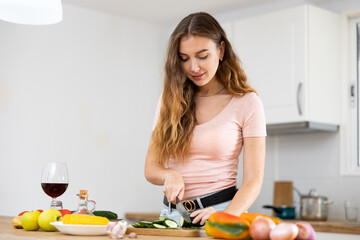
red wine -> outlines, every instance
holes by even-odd
[[[41,185],[43,189],[46,194],[53,198],[55,198],[62,195],[66,190],[68,186],[68,183],[41,183]]]

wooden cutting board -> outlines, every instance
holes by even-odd
[[[293,204],[293,186],[292,181],[276,181],[274,184],[274,188],[273,205],[276,206],[286,205],[287,206],[292,206]]]
[[[134,232],[138,234],[139,235],[144,235],[163,236],[184,237],[205,237],[206,235],[205,230],[199,229],[165,229],[145,228],[135,228],[131,226],[128,226],[126,233],[128,234],[132,232]]]

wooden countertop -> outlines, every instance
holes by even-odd
[[[58,231],[54,232],[46,232],[41,230],[37,231],[26,231],[22,229],[17,229],[12,226],[11,222],[13,218],[11,217],[0,216],[0,240],[40,240],[44,239],[51,240],[60,240],[79,239],[79,240],[83,239],[90,240],[88,239],[95,240],[107,240],[111,239],[106,235],[102,236],[76,236],[66,235]],[[136,239],[153,240],[170,240],[168,239],[175,240],[208,240],[214,238],[206,237],[179,237],[157,236],[153,236],[139,235]],[[129,239],[128,237],[124,239]]]
[[[22,229],[15,229],[11,224],[12,217],[0,216],[0,240],[40,240],[44,239],[57,240],[81,239],[102,240],[111,239],[107,236],[74,236],[62,234],[61,232],[45,232],[41,230],[37,231],[26,231]],[[326,221],[324,222],[310,222],[313,226],[316,232],[340,233],[346,233],[353,237],[352,239],[358,239],[357,235],[350,235],[352,234],[360,234],[360,226],[349,225],[343,222],[339,221]],[[153,236],[139,235],[137,239],[152,240],[209,240],[214,238],[208,237],[179,237],[157,236]],[[329,239],[326,237],[322,237],[320,233],[319,233],[317,239],[320,240],[325,239]],[[148,216],[150,214],[145,214]]]
[[[311,224],[316,232],[338,233],[355,234],[360,234],[360,223],[354,224],[350,224],[344,221],[305,221]],[[292,220],[287,222],[293,222],[300,221],[302,220]]]
[[[352,225],[347,223],[343,221],[306,221],[308,222],[312,225],[316,232],[340,233],[353,234],[360,234],[360,223],[357,225]],[[126,219],[137,221],[140,220],[145,220],[152,221],[156,219],[157,219],[160,214],[158,213],[143,213],[139,212],[137,213],[126,213],[125,216]],[[286,222],[295,222],[300,221],[302,220],[289,220]]]

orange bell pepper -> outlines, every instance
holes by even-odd
[[[246,239],[250,238],[248,228],[249,230],[250,223],[247,219],[223,212],[215,212],[209,217],[205,225],[205,231],[207,235],[215,238],[232,239]]]
[[[279,218],[269,216],[264,214],[258,213],[251,213],[245,212],[243,213],[239,216],[246,219],[251,223],[257,216],[261,216],[269,218],[274,221],[276,225],[277,225],[283,221]]]

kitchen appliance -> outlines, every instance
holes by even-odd
[[[287,205],[282,206],[278,206],[264,205],[263,208],[270,208],[274,210],[276,215],[276,217],[283,219],[294,219],[295,217],[295,206],[285,206]]]
[[[307,195],[302,194],[299,190],[294,187],[293,189],[299,194],[300,198],[300,218],[303,220],[322,221],[326,221],[328,216],[328,205],[335,203],[332,201],[328,201],[327,197],[323,196],[319,196],[315,189],[311,189]]]

